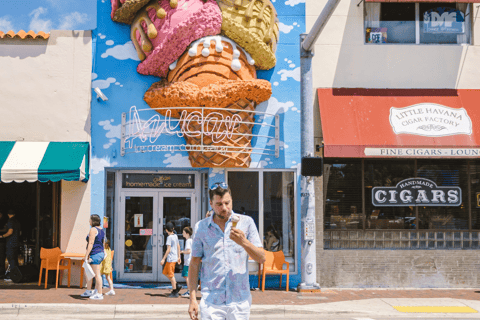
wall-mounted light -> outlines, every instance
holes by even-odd
[[[97,96],[97,100],[101,98],[103,101],[107,101],[108,99],[103,93],[100,89],[100,88],[97,87],[93,90],[96,92]]]

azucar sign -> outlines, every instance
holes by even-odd
[[[457,206],[461,205],[462,199],[461,188],[454,186],[437,186],[436,183],[428,179],[422,178],[410,178],[401,181],[394,187],[374,187],[372,190],[372,202],[374,206]]]

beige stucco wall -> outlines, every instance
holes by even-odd
[[[17,39],[0,39],[0,97],[2,112],[0,119],[0,141],[90,141],[90,114],[92,51],[91,31],[64,31],[52,30],[49,40]],[[60,245],[62,252],[85,252],[85,237],[89,229],[88,220],[90,213],[90,183],[61,181],[61,234]],[[76,262],[72,276],[72,284],[78,284],[80,264]]]
[[[47,41],[41,40],[0,39],[0,97],[2,109],[2,114],[0,118],[1,140],[36,141],[90,141],[90,111],[92,51],[91,31],[52,31],[50,37]]]
[[[473,45],[413,45],[391,44],[373,45],[364,43],[364,1],[357,7],[360,0],[340,0],[339,4],[318,39],[315,46],[315,55],[313,59],[314,88],[348,87],[353,88],[448,88],[466,89],[480,88],[480,70],[478,66],[480,62],[480,17],[475,14],[469,16],[476,17],[472,23],[473,32],[472,41]],[[306,28],[308,33],[328,0],[306,0]],[[474,6],[473,13],[477,12]]]
[[[330,88],[334,87],[359,88],[427,88],[480,89],[480,20],[474,5],[472,27],[472,45],[410,45],[392,44],[372,45],[364,43],[364,1],[357,7],[360,0],[341,0],[316,43],[313,61],[313,88]],[[478,287],[478,251],[471,250],[324,250],[323,245],[323,177],[315,179],[316,211],[317,280],[321,287],[444,287]],[[308,33],[328,0],[306,0],[306,15],[307,31]],[[317,99],[315,99],[315,144],[322,145],[322,133]],[[316,156],[322,156],[320,151]]]

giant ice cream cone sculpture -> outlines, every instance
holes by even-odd
[[[270,0],[187,0],[152,0],[140,10],[136,9],[141,0],[112,0],[112,18],[118,17],[120,4],[138,11],[132,23],[131,36],[141,62],[136,70],[140,73],[162,77],[162,81],[153,84],[144,96],[144,100],[160,114],[180,119],[181,130],[186,140],[191,164],[195,167],[249,167],[250,163],[252,129],[255,123],[254,112],[257,104],[269,99],[271,95],[271,85],[268,81],[257,79],[255,67],[261,69],[271,69],[275,64],[275,52],[278,39],[278,28],[276,11]],[[114,12],[114,3],[118,6]]]
[[[229,39],[221,36],[211,36],[195,41],[187,52],[171,65],[168,77],[172,82],[162,81],[153,85],[146,93],[144,99],[153,108],[163,108],[156,110],[165,116],[168,109],[171,116],[182,119],[181,125],[187,144],[194,146],[206,146],[188,152],[192,167],[248,167],[250,163],[251,137],[254,121],[254,111],[257,104],[268,99],[271,94],[271,86],[268,81],[255,79],[255,71],[251,57]],[[189,109],[170,109],[184,107]],[[219,152],[224,149],[229,151]]]

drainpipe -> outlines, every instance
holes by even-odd
[[[314,54],[313,49],[315,42],[338,4],[341,0],[329,0],[322,11],[309,33],[300,35],[301,81],[301,151],[302,157],[314,157],[314,125],[313,120],[314,96],[312,72],[312,58]],[[301,238],[301,282],[298,287],[298,292],[311,292],[320,291],[320,287],[317,282],[316,261],[316,249],[315,238],[310,236],[306,240],[307,228],[311,230],[307,233],[316,235],[315,228],[315,201],[314,182],[313,177],[301,176],[301,223],[302,227]]]

